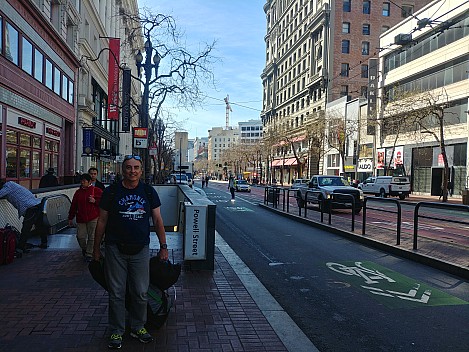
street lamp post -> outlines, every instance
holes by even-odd
[[[157,50],[153,48],[152,44],[148,36],[144,45],[145,51],[145,62],[143,62],[143,56],[140,50],[138,52],[135,58],[138,72],[140,77],[141,68],[143,67],[145,73],[144,90],[141,104],[139,112],[139,126],[148,129],[149,119],[149,93],[153,68],[155,71],[155,80],[157,79],[158,73],[158,69],[161,58]],[[151,170],[150,166],[148,148],[148,142],[147,147],[142,150],[145,170],[145,180],[146,184],[151,182],[150,174]],[[153,57],[153,64],[152,61],[152,56],[154,50],[155,54]]]
[[[161,170],[162,164],[162,156],[163,140],[165,128],[165,126],[161,118],[157,119],[157,131],[158,143],[157,164],[158,168],[157,183],[159,184],[163,183],[162,180],[162,174]]]

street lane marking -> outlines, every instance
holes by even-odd
[[[423,306],[431,306],[464,305],[469,303],[423,283],[420,283],[413,279],[381,266],[373,262],[368,261],[358,262],[344,262],[340,263],[330,262],[326,263],[327,267],[336,273],[347,276],[345,280],[355,287],[374,297],[389,308],[409,308]],[[341,276],[342,280],[345,277]]]

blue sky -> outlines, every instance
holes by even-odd
[[[212,66],[216,82],[216,88],[207,87],[202,89],[207,96],[215,99],[207,98],[203,107],[195,111],[171,110],[175,120],[184,122],[181,127],[189,133],[189,138],[202,137],[208,137],[208,130],[214,127],[224,127],[226,123],[224,98],[229,94],[232,110],[230,117],[230,126],[237,126],[238,122],[254,119],[259,119],[262,106],[262,82],[260,76],[265,64],[265,46],[264,37],[266,33],[266,23],[263,8],[266,0],[238,0],[234,1],[222,0],[139,0],[139,6],[151,8],[154,13],[160,13],[173,16],[180,29],[184,31],[188,48],[198,48],[200,43],[211,43],[216,40],[216,48],[212,55],[220,59]],[[170,109],[171,103],[167,103],[165,109]]]

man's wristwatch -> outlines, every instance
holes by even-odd
[[[168,249],[168,247],[166,243],[162,244],[160,244],[160,249]]]

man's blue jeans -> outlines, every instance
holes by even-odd
[[[130,298],[130,306],[128,307],[130,326],[132,330],[137,331],[144,327],[147,317],[147,293],[149,285],[149,258],[150,260],[149,246],[147,245],[136,255],[121,254],[116,244],[106,244],[105,251],[105,269],[106,277],[109,293],[109,326],[111,334],[116,334],[123,335],[125,331],[126,311],[125,302],[127,281],[128,282]]]

